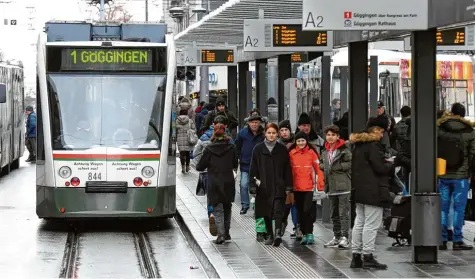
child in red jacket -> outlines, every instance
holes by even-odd
[[[314,244],[313,225],[312,203],[313,197],[313,191],[324,191],[324,176],[319,166],[319,156],[308,143],[308,136],[302,132],[298,132],[295,136],[295,143],[290,150],[290,157],[293,174],[294,195],[296,207],[297,207],[300,227],[303,235],[301,242],[302,245],[310,244]]]

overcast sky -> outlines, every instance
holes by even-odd
[[[23,61],[25,67],[26,91],[35,84],[36,64],[36,49],[34,45],[37,40],[38,33],[43,30],[44,23],[49,20],[85,20],[91,17],[98,18],[96,7],[90,7],[82,0],[0,0],[0,48],[4,53],[7,59],[18,59]],[[145,0],[116,0],[117,5],[123,5],[133,16],[133,21],[145,21]],[[156,21],[160,20],[162,16],[162,0],[149,0],[149,21]],[[17,20],[17,26],[10,25],[11,20]],[[4,24],[6,19],[9,25]]]

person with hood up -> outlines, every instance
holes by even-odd
[[[344,140],[339,137],[339,127],[335,125],[330,125],[323,130],[326,136],[325,149],[320,157],[320,168],[324,171],[325,177],[325,193],[329,196],[330,207],[334,236],[332,240],[325,244],[325,247],[337,247],[345,249],[349,247],[348,235],[349,227],[349,214],[350,202],[351,180],[351,165],[352,155],[348,146]]]
[[[297,226],[297,212],[294,201],[294,194],[292,193],[287,194],[285,210],[282,223],[281,234],[284,235],[287,226],[289,214],[291,213],[292,219],[294,226],[293,230],[295,231]],[[294,143],[294,134],[291,133],[291,126],[289,120],[283,120],[278,124],[279,132],[279,136],[278,143],[285,145],[288,151]],[[295,237],[296,235],[294,232],[290,237]]]
[[[250,180],[249,173],[253,150],[257,144],[258,144],[264,141],[263,129],[261,125],[262,120],[260,116],[255,116],[249,119],[249,126],[241,129],[236,137],[235,144],[237,148],[239,154],[240,162],[240,186],[241,202],[242,208],[240,214],[244,215],[248,211],[250,206],[249,187],[249,182]],[[256,238],[261,238],[258,234]]]
[[[352,189],[351,196],[356,205],[356,217],[354,226],[352,230],[352,257],[351,268],[367,268],[386,269],[387,265],[379,263],[375,258],[373,254],[375,250],[375,242],[378,230],[382,224],[383,208],[391,206],[392,200],[390,193],[389,176],[392,166],[390,159],[385,159],[385,148],[381,141],[388,123],[388,119],[375,117],[370,119],[367,124],[367,130],[360,133],[354,133],[350,135],[350,141],[353,145],[351,171],[352,175],[351,180]]]
[[[176,120],[177,138],[177,145],[180,155],[180,159],[182,167],[182,173],[189,172],[190,168],[190,152],[193,148],[189,141],[188,131],[191,129],[195,131],[195,127],[192,120],[188,117],[188,111],[184,109],[179,112],[179,115]]]
[[[289,156],[287,148],[283,145],[277,143],[278,133],[278,126],[274,123],[269,123],[265,129],[265,138],[264,142],[257,144],[253,150],[249,175],[250,193],[256,196],[255,219],[264,218],[265,223],[268,236],[264,245],[270,245],[279,246],[282,240],[281,236],[282,222],[286,197],[292,190],[292,175]]]
[[[203,133],[207,130],[205,129],[200,129],[202,128],[201,126],[203,122],[209,111],[211,111],[215,108],[213,104],[209,103],[202,108],[200,112],[196,114],[195,124],[196,126],[197,131],[199,131],[199,136],[204,134]],[[200,132],[201,130],[201,134]]]
[[[195,114],[190,100],[188,97],[184,97],[179,101],[178,108],[179,112],[183,110],[185,110],[187,111],[187,115],[191,121],[194,121],[195,118],[194,115]]]
[[[235,146],[230,142],[231,138],[225,135],[226,127],[221,123],[214,124],[214,133],[210,140],[212,143],[206,147],[201,158],[196,166],[196,171],[208,171],[208,190],[207,197],[210,203],[213,207],[213,214],[215,218],[218,234],[215,244],[223,244],[226,240],[231,240],[230,231],[232,208],[232,203],[235,197],[235,177],[234,172],[238,166],[238,158]]]
[[[295,201],[298,213],[299,225],[299,229],[302,233],[302,238],[301,245],[314,244],[313,226],[315,214],[313,206],[313,199],[314,191],[324,191],[324,175],[319,166],[319,158],[313,147],[310,146],[307,133],[299,132],[294,136],[296,141],[289,151],[293,176],[293,189]],[[297,236],[295,240],[299,240]]]
[[[442,244],[439,250],[447,250],[448,232],[448,223],[451,200],[454,199],[453,212],[453,250],[472,250],[473,246],[465,244],[463,240],[463,229],[465,210],[470,186],[469,179],[474,176],[475,144],[475,139],[474,122],[465,119],[466,111],[465,107],[460,103],[454,103],[451,108],[451,115],[444,116],[437,121],[438,157],[446,160],[446,174],[438,177],[438,189],[441,195],[441,212]]]
[[[220,97],[219,96],[216,100],[215,105],[215,109],[208,112],[207,116],[205,117],[203,121],[204,121],[203,126],[202,124],[201,129],[208,129],[212,124],[212,123],[216,116],[221,115],[225,116],[227,119],[228,123],[228,127],[232,132],[238,125],[238,121],[234,115],[233,112],[229,111],[226,107],[226,104],[224,98]]]
[[[226,136],[230,137],[231,136],[229,131],[226,127],[227,127],[227,122],[224,116],[219,115],[215,118],[212,126],[210,126],[209,130],[204,133],[199,139],[197,143],[194,148],[193,153],[194,155],[193,162],[197,165],[201,158],[206,147],[211,143],[210,139],[212,138],[214,131],[214,126],[218,124],[225,124]],[[207,206],[209,222],[209,231],[212,236],[217,236],[217,230],[215,218],[213,214],[213,207],[210,203],[207,195]],[[207,169],[203,171],[199,172],[202,177],[202,183],[208,186],[208,174]],[[229,138],[229,143],[234,144],[233,138]]]

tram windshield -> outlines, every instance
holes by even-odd
[[[96,75],[74,74],[48,74],[48,80],[53,150],[82,150],[97,147],[115,147],[132,150],[143,149],[160,149],[165,95],[166,76],[148,75]]]

